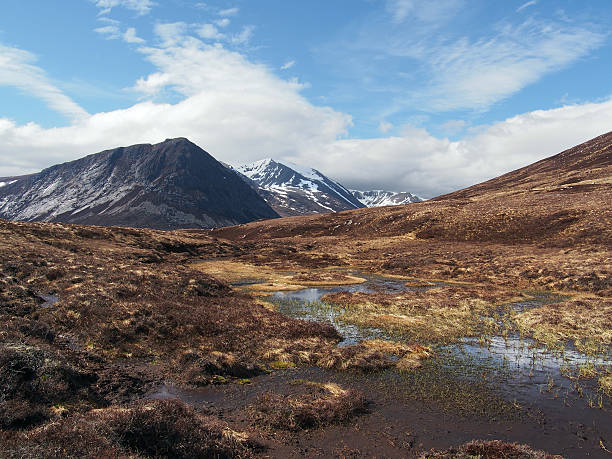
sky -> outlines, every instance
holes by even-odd
[[[185,136],[220,160],[236,166],[269,157],[315,168],[350,188],[408,191],[428,198],[474,184],[528,164],[612,130],[612,3],[608,0],[509,0],[494,2],[487,0],[212,0],[205,2],[182,0],[4,0],[0,6],[0,177],[22,175],[110,148]]]

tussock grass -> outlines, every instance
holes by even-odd
[[[491,317],[501,303],[512,300],[516,295],[503,290],[473,286],[466,287],[444,286],[423,291],[396,293],[337,292],[325,295],[322,300],[342,309],[341,320],[362,327],[382,328],[388,332],[416,342],[450,342],[468,336],[475,336],[497,332],[498,324]]]
[[[270,366],[274,368],[290,368],[299,364],[312,364],[323,368],[343,371],[348,370],[375,371],[393,367],[406,371],[420,367],[423,360],[431,357],[433,353],[430,348],[418,345],[410,345],[381,340],[365,340],[358,344],[348,346],[338,347],[324,341],[311,338],[306,340],[291,342],[276,340],[267,342],[269,348],[261,357],[270,362]]]
[[[249,410],[254,422],[274,429],[297,431],[345,422],[366,410],[367,402],[363,393],[350,389],[345,389],[334,383],[320,383],[301,380],[296,380],[291,383],[295,392],[289,395],[283,395],[275,393],[266,393],[257,398]]]
[[[584,297],[582,298],[546,305],[526,311],[515,316],[514,320],[521,332],[550,347],[562,347],[568,342],[573,342],[576,348],[580,351],[587,354],[609,354],[612,350],[612,300],[598,297]]]
[[[455,448],[451,448],[445,451],[437,451],[433,450],[422,454],[419,459],[474,459],[478,458],[485,459],[497,459],[501,458],[508,459],[564,459],[559,455],[554,455],[538,450],[533,450],[530,446],[513,443],[506,443],[498,440],[488,441],[477,441],[475,440]]]
[[[604,376],[601,376],[598,380],[599,385],[599,389],[608,396],[612,397],[612,374],[608,374]]]
[[[10,458],[60,457],[71,458],[92,457],[124,458],[171,457],[180,458],[211,457],[220,458],[251,457],[260,446],[247,434],[232,430],[224,423],[215,418],[203,415],[177,400],[161,401],[140,401],[126,408],[112,407],[91,411],[83,415],[74,416],[49,423],[42,427],[26,432],[12,434],[0,433],[0,456]]]

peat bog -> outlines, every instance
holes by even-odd
[[[423,203],[253,223],[215,230],[158,231],[146,229],[86,227],[56,223],[0,222],[0,456],[5,457],[372,457],[609,457],[612,446],[612,321],[612,181],[612,134],[607,134],[542,162],[454,194]]]

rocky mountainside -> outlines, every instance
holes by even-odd
[[[333,212],[366,207],[352,193],[340,184],[330,179],[314,169],[306,168],[288,162],[283,163],[269,159],[264,159],[251,164],[239,167],[235,170],[256,186],[259,193],[281,216],[290,216]]]
[[[275,211],[248,185],[202,149],[185,138],[176,138],[155,145],[143,144],[109,150],[48,168],[39,173],[20,177],[0,178],[0,218],[29,221],[52,221],[93,225],[144,227],[163,229],[190,228],[207,228],[239,224],[261,219],[278,217]]]
[[[363,204],[367,207],[377,207],[408,204],[423,201],[420,197],[408,192],[398,192],[379,190],[364,191],[354,190],[350,190],[353,195]]]

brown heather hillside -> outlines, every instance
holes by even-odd
[[[507,244],[532,243],[557,247],[570,247],[580,244],[612,246],[612,131],[559,154],[497,178],[426,202],[394,207],[363,209],[324,215],[254,222],[250,224],[216,230],[213,235],[233,240],[258,240],[271,238],[337,236],[365,239],[387,236],[407,236],[420,240],[491,242]]]

